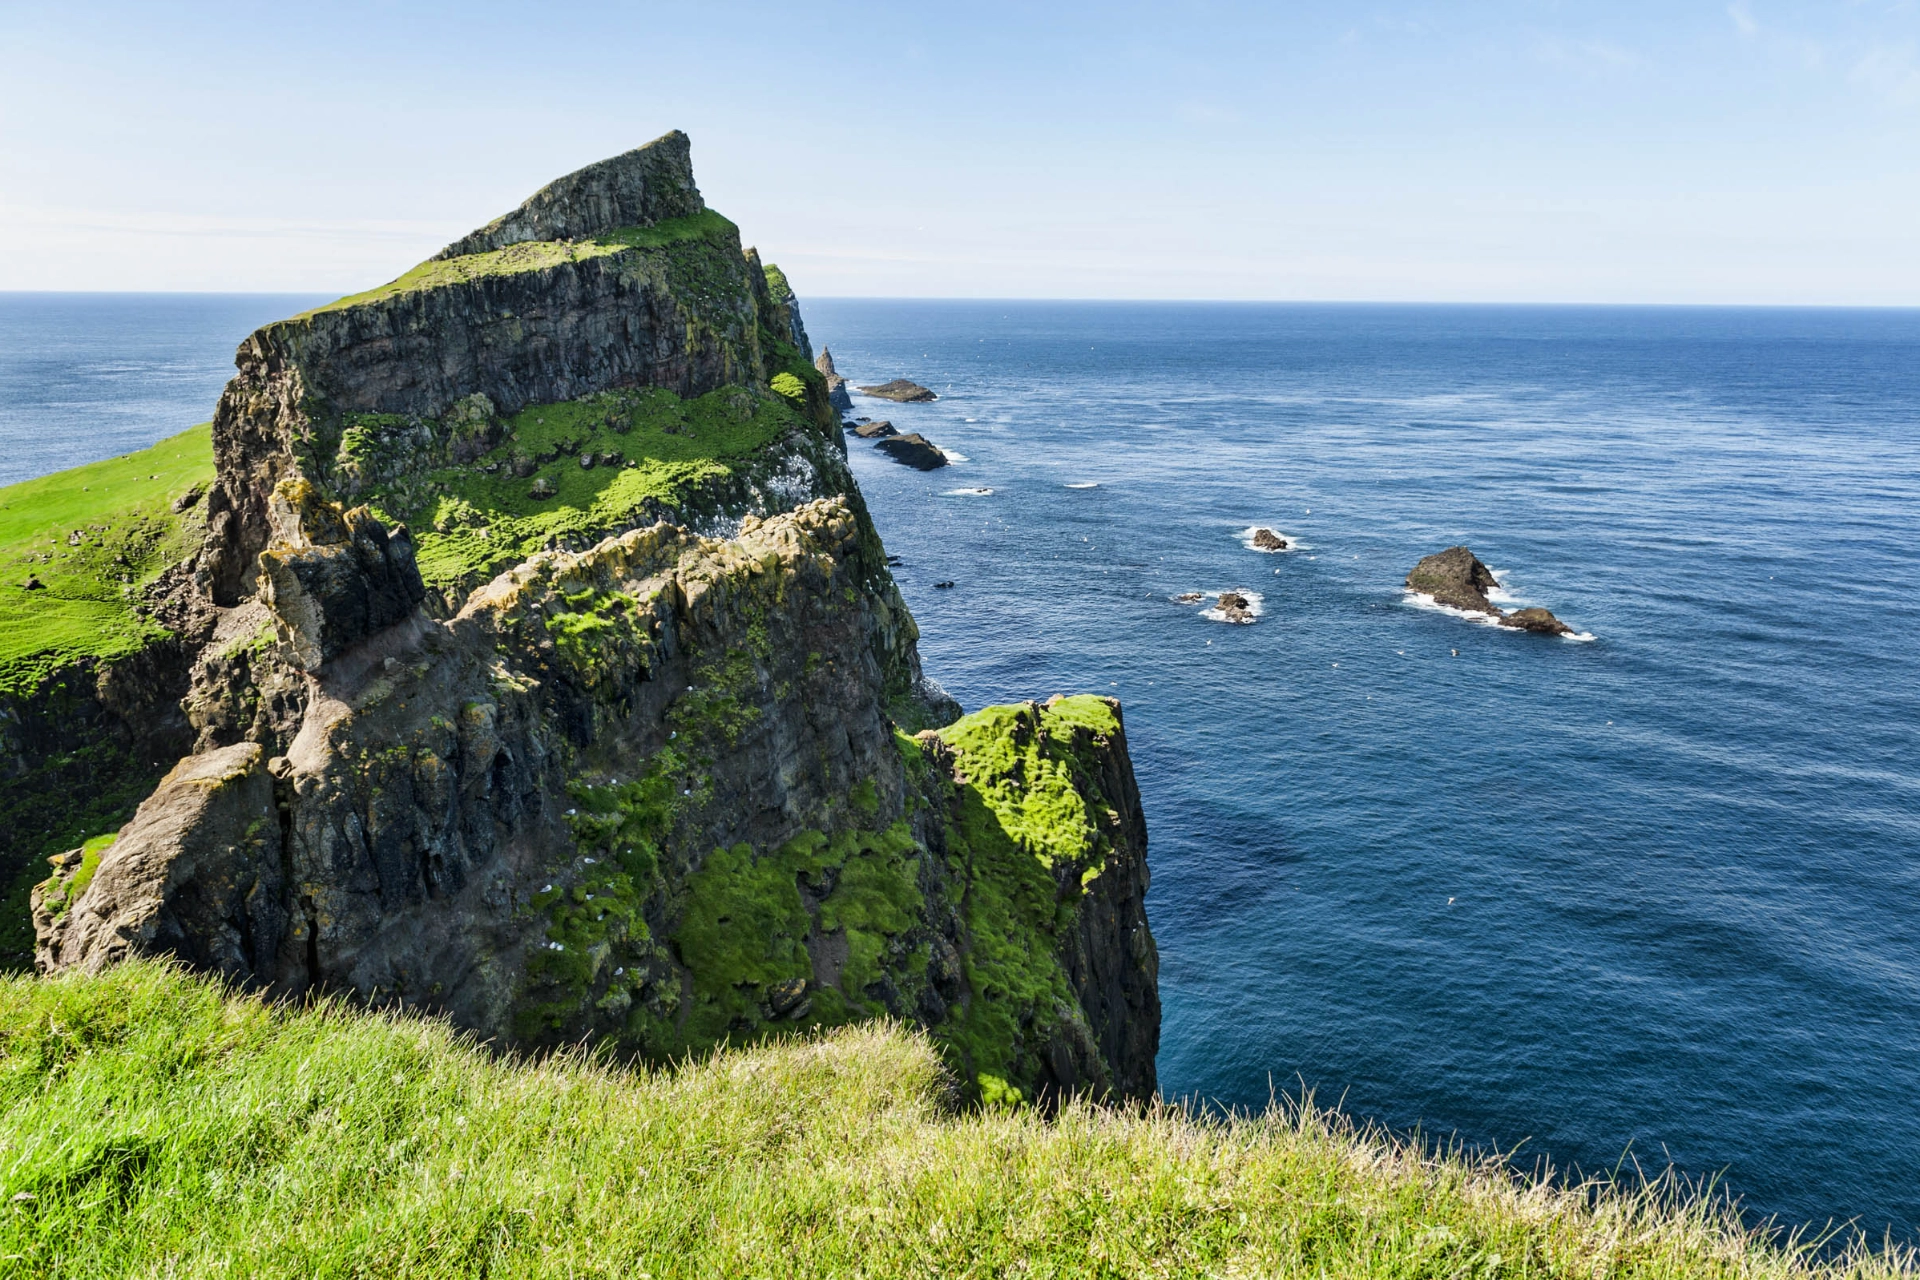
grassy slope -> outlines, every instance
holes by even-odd
[[[667,1073],[636,1073],[571,1057],[521,1064],[484,1055],[437,1024],[325,1006],[300,1012],[224,995],[215,985],[154,965],[125,965],[103,976],[0,981],[0,1276],[258,1276],[1365,1275],[1445,1278],[1791,1276],[1815,1269],[1695,1204],[1647,1193],[1571,1193],[1513,1179],[1497,1167],[1392,1143],[1313,1110],[1221,1123],[1170,1109],[1132,1113],[1073,1106],[1051,1120],[1027,1110],[954,1111],[937,1056],[921,1037],[875,1024],[713,1057]],[[1911,1258],[1855,1255],[1831,1269],[1866,1275],[1913,1274]]]
[[[138,452],[0,488],[0,693],[26,691],[57,667],[81,657],[111,657],[131,652],[162,632],[133,611],[138,589],[189,552],[200,528],[197,508],[183,517],[170,511],[170,502],[191,487],[209,484],[213,475],[210,426],[203,424]],[[47,589],[27,592],[23,584],[31,573]],[[75,530],[81,534],[78,546],[68,544]]]

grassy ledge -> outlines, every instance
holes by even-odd
[[[127,964],[100,976],[0,980],[0,1207],[0,1275],[135,1276],[1103,1276],[1662,1277],[1912,1276],[1910,1255],[1855,1252],[1823,1261],[1741,1229],[1729,1212],[1662,1188],[1636,1191],[1517,1180],[1497,1164],[1392,1140],[1310,1107],[1224,1121],[1166,1107],[1129,1112],[1072,1104],[1050,1119],[1027,1109],[957,1110],[936,1052],[921,1036],[874,1023],[712,1056],[663,1072],[632,1070],[571,1054],[524,1062],[487,1055],[440,1024],[325,1005],[276,1008],[160,965]]]
[[[530,241],[479,254],[425,261],[388,284],[334,301],[292,317],[292,321],[381,301],[404,294],[468,283],[482,278],[544,270],[565,264],[605,257],[635,249],[651,250],[699,239],[737,239],[737,227],[722,215],[709,210],[689,217],[665,220],[650,227],[622,228],[582,241]]]
[[[134,651],[165,632],[135,612],[141,588],[190,553],[201,535],[200,505],[174,513],[172,503],[189,491],[204,490],[214,475],[210,424],[202,424],[138,452],[0,488],[0,695],[28,692],[56,669],[83,657],[112,658]],[[43,589],[25,589],[29,576],[43,584]]]

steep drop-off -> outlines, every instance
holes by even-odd
[[[394,283],[264,329],[246,340],[216,414],[205,545],[163,597],[193,669],[181,710],[193,746],[125,824],[61,855],[33,901],[40,967],[97,969],[129,956],[164,953],[273,991],[337,990],[437,1011],[504,1044],[600,1041],[657,1059],[784,1030],[891,1014],[928,1027],[970,1090],[988,1098],[1153,1094],[1158,1025],[1155,952],[1145,916],[1146,836],[1117,703],[1086,697],[986,709],[967,717],[920,673],[916,633],[860,496],[791,291],[698,196],[682,134],[568,176]]]

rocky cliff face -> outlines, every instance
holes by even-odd
[[[669,224],[705,218],[680,134],[563,179],[397,283],[255,334],[216,416],[217,496],[196,580],[216,604],[182,705],[196,744],[120,831],[64,855],[33,896],[39,965],[49,971],[163,952],[271,991],[335,990],[437,1010],[504,1044],[598,1041],[658,1059],[780,1030],[890,1014],[929,1026],[972,1091],[989,1100],[1154,1091],[1158,966],[1145,914],[1146,834],[1117,703],[1089,697],[987,709],[966,717],[920,673],[915,629],[853,482],[791,289],[731,233]]]

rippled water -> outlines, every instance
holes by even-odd
[[[857,381],[910,376],[942,392],[937,404],[862,406],[965,456],[953,469],[918,474],[850,441],[857,471],[922,628],[926,667],[968,705],[1089,688],[1121,696],[1149,817],[1165,1011],[1160,1077],[1166,1092],[1252,1105],[1303,1084],[1359,1115],[1603,1171],[1623,1158],[1717,1174],[1757,1212],[1920,1236],[1920,561],[1920,312],[888,303],[814,300],[807,320]],[[312,299],[0,297],[0,482],[136,447],[208,416],[240,337]],[[1417,557],[1464,540],[1514,591],[1596,637],[1585,644],[1503,632],[1407,604],[1398,584]],[[1259,595],[1256,625],[1225,626],[1168,597],[1232,587]],[[1266,556],[1242,545],[1255,522],[1299,540],[1296,551]]]
[[[922,476],[852,442],[856,468],[922,629],[926,667],[968,705],[1087,688],[1121,696],[1149,818],[1165,1019],[1160,1074],[1165,1091],[1254,1105],[1303,1083],[1357,1114],[1602,1172],[1623,1158],[1724,1178],[1752,1209],[1796,1221],[1856,1218],[1873,1234],[1920,1230],[1920,313],[1712,310],[815,303],[808,323],[856,382],[909,376],[943,393],[928,407],[863,400],[861,411],[958,449],[967,463]],[[1421,554],[1467,542],[1514,591],[1596,637],[1583,644],[1503,631],[1408,605],[1399,583]],[[1240,587],[1264,597],[1255,626],[1213,624],[1169,596]],[[1242,545],[1254,522],[1299,539],[1305,549],[1267,556]]]

